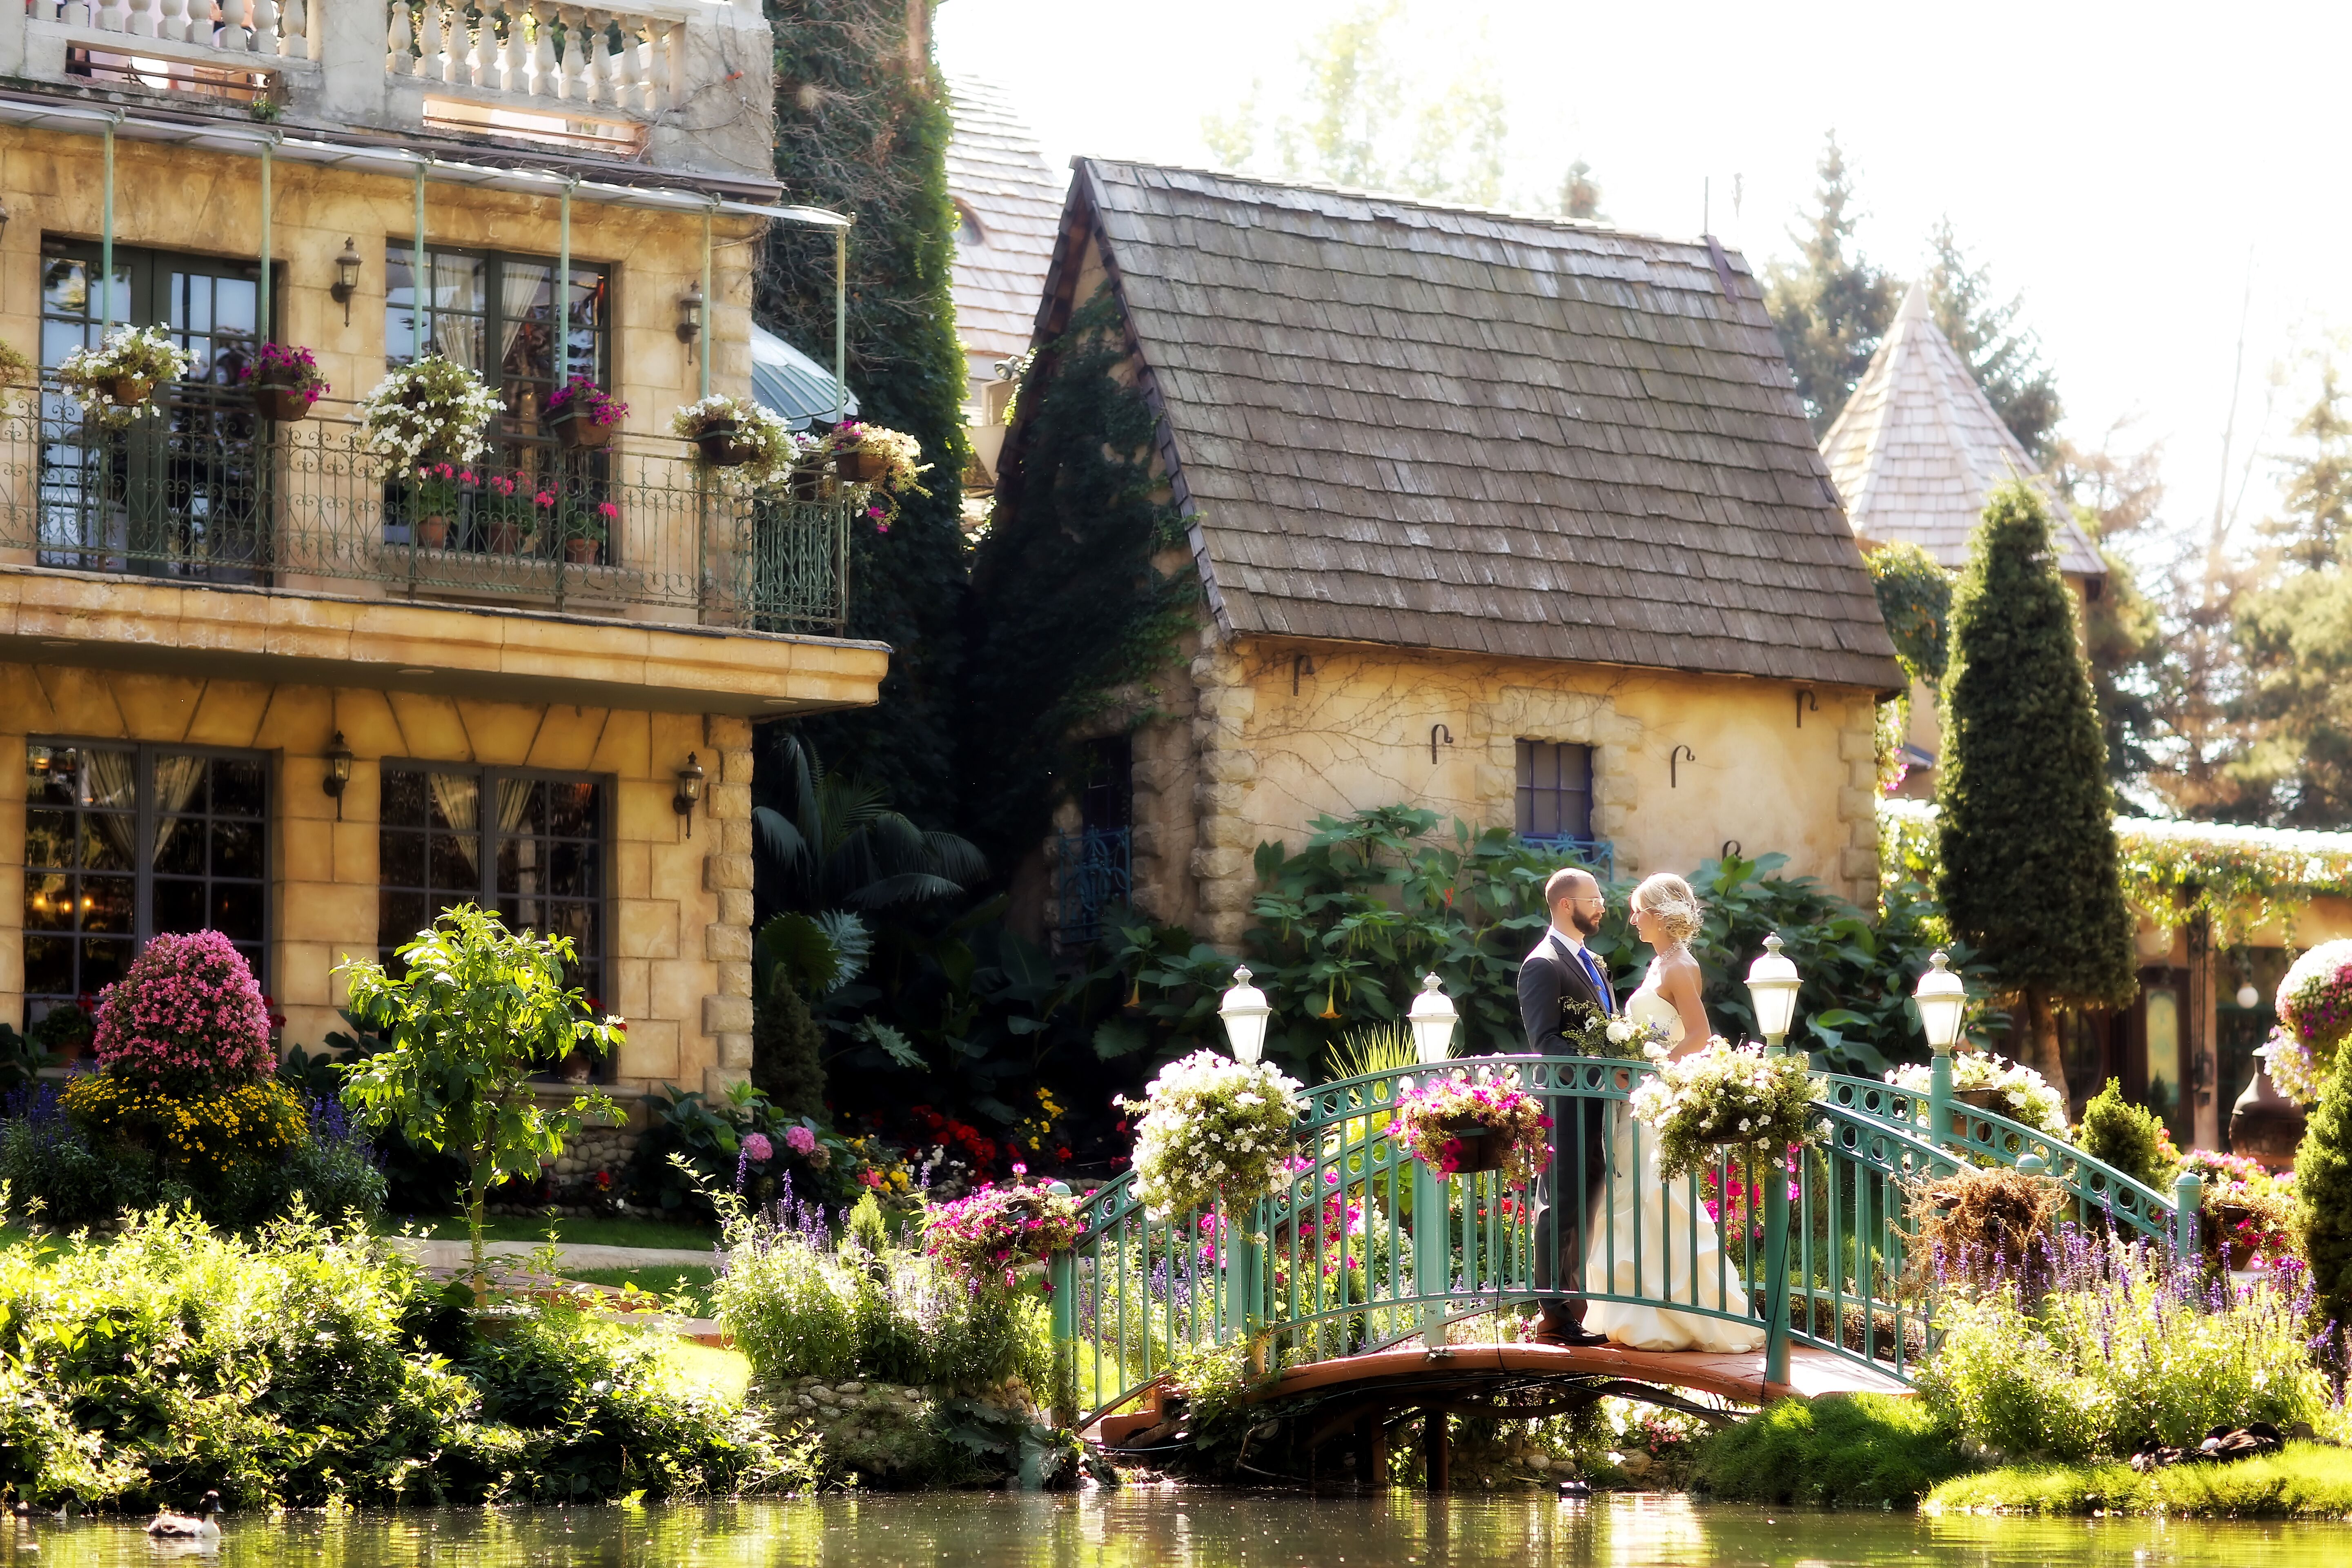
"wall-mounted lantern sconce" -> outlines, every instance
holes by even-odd
[[[343,250],[335,259],[335,279],[330,288],[331,297],[344,307],[346,326],[351,325],[351,303],[357,291],[362,261],[353,238],[348,237]]]
[[[1431,762],[1433,766],[1438,760],[1437,753],[1441,740],[1444,745],[1451,746],[1454,743],[1449,727],[1441,722],[1433,725],[1430,733],[1430,747]]]
[[[1678,763],[1683,760],[1696,762],[1696,753],[1686,745],[1677,744],[1670,753],[1670,788],[1678,788]]]
[[[706,773],[698,764],[696,754],[690,751],[686,765],[677,772],[677,789],[673,801],[674,810],[686,819],[686,837],[691,838],[691,818],[695,805],[702,798]]]
[[[1816,694],[1809,689],[1801,689],[1795,692],[1796,707],[1796,727],[1801,730],[1805,713],[1809,710],[1818,713],[1819,706]]]
[[[694,282],[678,300],[678,318],[676,330],[679,342],[691,345],[695,342],[702,331],[705,300],[699,282]]]
[[[334,733],[331,746],[325,754],[326,771],[322,782],[322,790],[336,802],[337,821],[342,819],[342,797],[351,778],[354,759],[353,754],[345,742],[343,734],[339,731]]]

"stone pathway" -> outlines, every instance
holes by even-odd
[[[601,1269],[714,1265],[720,1256],[716,1249],[643,1248],[586,1244],[559,1244],[555,1248],[558,1268],[568,1269]],[[467,1241],[394,1237],[386,1238],[389,1245],[436,1272],[458,1270],[469,1266],[471,1254]],[[494,1240],[484,1244],[485,1256],[504,1258],[525,1258],[539,1251],[544,1244]]]

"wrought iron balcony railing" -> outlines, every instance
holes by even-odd
[[[684,443],[631,437],[601,452],[518,443],[461,468],[396,471],[366,447],[359,427],[341,421],[268,422],[244,406],[178,403],[123,431],[89,425],[60,399],[44,397],[44,410],[0,417],[0,568],[28,566],[319,592],[463,601],[663,623],[837,636],[845,625],[849,511],[845,504],[754,498],[696,460]]]

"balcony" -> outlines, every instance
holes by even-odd
[[[520,609],[659,626],[834,637],[844,630],[849,510],[844,503],[756,499],[695,460],[685,444],[629,436],[615,448],[585,453],[520,443],[445,476],[392,472],[347,420],[263,421],[249,407],[183,403],[127,430],[102,430],[48,396],[43,411],[0,418],[0,569],[26,568],[361,598]]]
[[[586,6],[540,0],[25,0],[24,10],[0,0],[0,74],[116,94],[169,96],[189,108],[215,102],[244,115],[258,105],[292,128],[394,132],[437,140],[488,142],[765,183],[772,179],[770,30],[758,5],[709,0],[630,0],[619,5]]]

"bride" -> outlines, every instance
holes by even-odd
[[[1665,1183],[1658,1173],[1654,1138],[1643,1135],[1635,1159],[1637,1124],[1622,1106],[1612,1114],[1611,1205],[1590,1229],[1585,1262],[1586,1290],[1713,1309],[1737,1303],[1742,1316],[1736,1320],[1619,1301],[1592,1300],[1584,1327],[1621,1345],[1644,1350],[1746,1352],[1762,1346],[1767,1331],[1748,1305],[1739,1268],[1722,1257],[1716,1222],[1693,1208],[1691,1182]],[[1631,1022],[1664,1034],[1670,1055],[1680,1057],[1703,1048],[1711,1033],[1701,1000],[1702,973],[1686,946],[1702,923],[1699,906],[1690,886],[1680,877],[1660,873],[1643,881],[1632,899],[1632,920],[1639,934],[1655,952],[1642,985],[1626,1002],[1624,1015]]]

